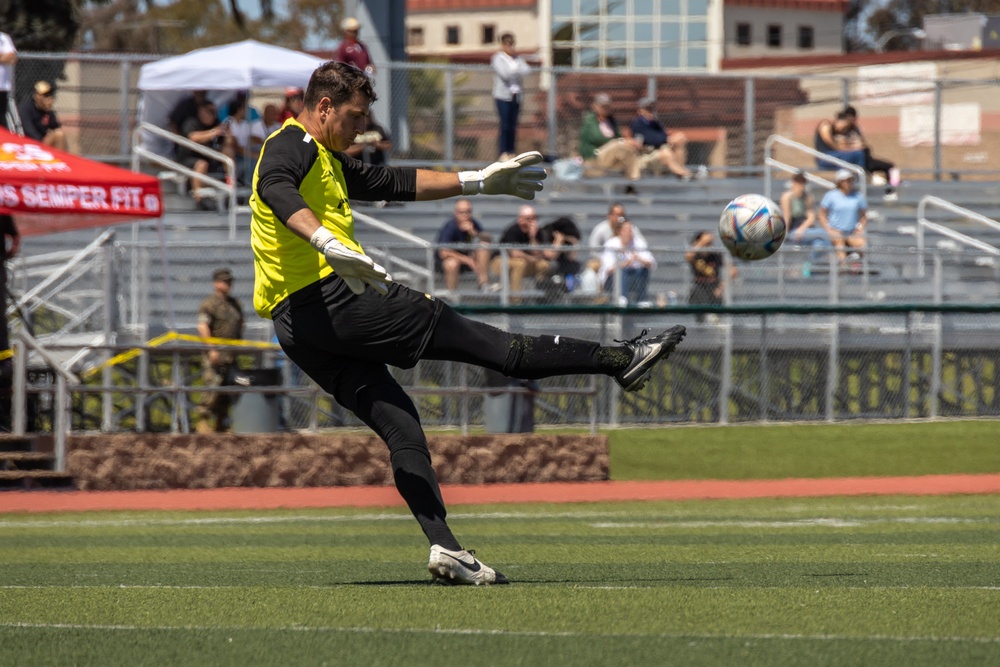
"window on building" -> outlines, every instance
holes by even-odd
[[[496,43],[496,26],[493,24],[484,24],[482,27],[482,45],[488,45]]]
[[[460,34],[460,27],[456,25],[449,26],[446,26],[446,36],[445,40],[447,45],[459,45],[461,41]]]
[[[815,45],[814,42],[814,28],[811,26],[799,26],[798,31],[798,48],[803,49],[813,49]]]
[[[780,48],[782,45],[782,26],[779,24],[769,24],[767,30],[767,47]]]
[[[410,27],[407,32],[407,45],[413,47],[420,47],[424,46],[424,32],[423,27]]]
[[[752,44],[752,36],[751,25],[748,23],[738,23],[736,26],[736,41],[737,45],[748,46]]]

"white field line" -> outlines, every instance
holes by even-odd
[[[847,528],[894,523],[927,525],[928,524],[987,524],[996,523],[995,519],[983,518],[978,519],[954,517],[887,517],[872,519],[855,519],[821,518],[768,521],[764,520],[683,520],[675,521],[665,520],[641,522],[601,522],[589,524],[591,527],[604,529],[623,528],[659,528],[663,529],[727,527],[736,528],[789,528],[812,527]]]
[[[1000,519],[995,518],[935,517],[881,517],[872,519],[824,517],[768,521],[764,520],[688,520],[667,518],[653,521],[637,522],[631,520],[632,513],[613,512],[563,512],[545,513],[519,512],[495,512],[491,513],[448,513],[452,519],[499,520],[608,519],[591,525],[598,528],[747,527],[852,527],[890,523],[939,524],[997,523]],[[45,528],[187,526],[254,525],[300,523],[332,523],[378,521],[411,521],[411,514],[375,513],[345,516],[322,516],[306,515],[227,517],[199,517],[168,519],[149,518],[123,519],[116,518],[76,520],[69,519],[49,520],[0,520],[0,529]],[[616,521],[620,518],[630,520]]]
[[[1000,637],[915,636],[810,634],[774,633],[726,634],[694,633],[606,633],[527,631],[512,631],[495,629],[459,628],[386,628],[364,627],[308,626],[301,625],[272,627],[250,626],[241,626],[154,625],[150,626],[99,624],[19,623],[0,623],[0,628],[17,629],[90,630],[116,632],[138,632],[155,631],[178,632],[205,631],[228,632],[253,631],[312,633],[450,635],[577,638],[620,638],[722,640],[835,641],[867,641],[909,643],[919,642],[938,643],[967,643],[1000,644]]]
[[[307,590],[328,590],[350,586],[349,584],[312,585],[298,584],[285,584],[269,586],[229,585],[211,585],[117,584],[42,584],[36,585],[0,584],[0,590],[66,590],[87,589],[144,590],[191,590],[272,589],[277,588],[284,589],[291,588]],[[577,584],[569,587],[573,589],[614,590],[652,590],[663,587],[648,585],[595,585]],[[882,586],[849,586],[839,587],[839,590],[861,590],[865,591],[882,590],[905,590],[916,589],[925,590],[926,586],[899,585],[899,586],[884,585]],[[941,586],[936,588],[949,591],[956,590],[975,590],[1000,591],[1000,586]],[[716,590],[721,587],[708,587]],[[426,583],[430,585],[429,579]]]

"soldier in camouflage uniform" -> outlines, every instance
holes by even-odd
[[[241,305],[230,293],[233,275],[229,269],[218,269],[213,274],[214,293],[206,298],[199,307],[197,324],[198,334],[204,338],[241,338],[244,320]],[[196,430],[201,433],[226,431],[228,424],[229,411],[235,397],[228,393],[204,392],[196,412]],[[207,387],[218,387],[224,384],[234,365],[236,354],[223,348],[209,348],[203,358],[203,380]]]

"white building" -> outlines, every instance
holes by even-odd
[[[507,31],[515,34],[519,53],[537,53],[542,64],[578,67],[609,67],[678,72],[719,71],[723,60],[843,53],[843,29],[848,0],[407,0],[406,34],[408,55],[413,58],[445,58],[458,61],[485,62],[497,48],[500,35]]]

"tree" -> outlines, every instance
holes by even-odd
[[[10,35],[19,50],[26,51],[61,52],[69,50],[75,43],[79,29],[78,13],[85,0],[7,0],[3,4],[6,8],[3,14],[4,31]]]
[[[925,16],[948,13],[962,13],[973,12],[987,15],[1000,13],[1000,0],[891,0],[881,3],[875,3],[865,0],[852,0],[845,16],[845,48],[849,51],[865,51],[872,50],[879,37],[891,31],[909,28],[923,28]],[[917,39],[907,34],[891,38],[885,45],[886,50],[906,49]]]
[[[339,37],[339,26],[342,10],[340,3],[323,0],[288,0],[288,16],[275,16],[271,0],[259,0],[260,18],[248,18],[246,10],[239,7],[241,0],[97,0],[87,4],[82,13],[81,43],[94,50],[151,53],[179,53],[202,47],[218,45],[251,38],[289,48],[301,49],[308,39],[316,37],[328,41]],[[248,2],[257,0],[242,0],[245,8]]]

